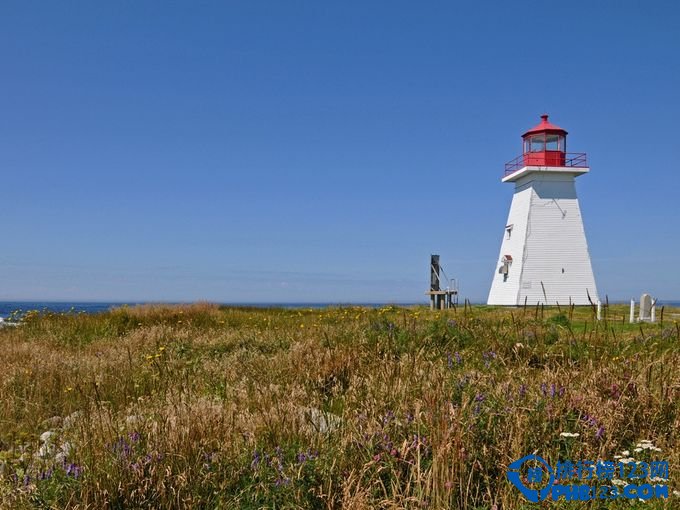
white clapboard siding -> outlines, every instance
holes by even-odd
[[[588,296],[596,303],[598,298],[579,205],[575,187],[575,176],[589,171],[583,167],[576,172],[565,168],[544,168],[539,171],[524,168],[515,182],[515,190],[500,250],[488,299],[488,304],[499,305],[511,305],[534,304],[566,305],[570,303],[581,305],[589,304]],[[504,257],[511,256],[507,279],[498,272]],[[511,224],[513,228],[508,239],[507,228]]]

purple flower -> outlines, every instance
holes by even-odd
[[[600,426],[597,430],[595,434],[595,438],[599,440],[600,439],[602,439],[605,430],[603,426]]]
[[[260,453],[256,450],[254,450],[252,458],[251,467],[252,469],[256,468],[259,464],[261,460],[261,458]]]
[[[484,352],[483,355],[484,363],[486,368],[489,368],[492,360],[494,360],[497,356],[495,352],[493,351],[487,351],[489,352]]]
[[[387,424],[388,423],[394,419],[394,415],[393,411],[389,410],[388,410],[386,414],[383,418],[383,424]]]
[[[278,487],[282,485],[287,485],[290,483],[290,479],[286,477],[280,477],[276,479],[275,483],[274,483],[276,487]]]
[[[526,395],[527,390],[527,386],[525,384],[521,384],[519,388],[519,394],[520,398],[524,398]]]

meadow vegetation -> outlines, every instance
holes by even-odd
[[[608,306],[606,320],[595,321],[592,308],[497,308],[478,306],[433,312],[421,307],[294,309],[227,308],[209,304],[124,307],[100,314],[21,312],[21,326],[0,328],[0,508],[65,508],[386,509],[409,508],[499,509],[546,508],[526,502],[505,477],[508,464],[534,451],[554,465],[558,459],[612,459],[626,450],[640,460],[664,459],[670,463],[670,499],[641,502],[549,503],[554,508],[680,508],[680,450],[676,441],[680,423],[680,310],[665,309],[662,324],[626,324],[627,307]],[[655,448],[634,449],[646,439]]]

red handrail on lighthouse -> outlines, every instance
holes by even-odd
[[[554,165],[561,167],[587,167],[587,157],[586,153],[562,153],[564,156],[564,164]],[[534,165],[527,165],[526,160],[526,155],[532,153],[525,153],[505,164],[505,171],[504,175],[507,176],[527,166],[536,166]]]

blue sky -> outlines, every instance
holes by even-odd
[[[674,1],[492,2],[323,2],[315,1],[171,2],[32,2],[24,0],[0,4],[0,153],[2,240],[0,254],[0,300],[139,300],[249,302],[411,302],[424,300],[430,253],[439,253],[448,275],[460,279],[462,294],[476,301],[486,300],[512,194],[512,186],[499,183],[504,163],[521,153],[520,135],[544,113],[569,132],[569,150],[588,153],[592,172],[576,181],[599,293],[623,300],[647,291],[663,299],[680,299],[680,166],[678,152],[680,145],[680,4]]]

